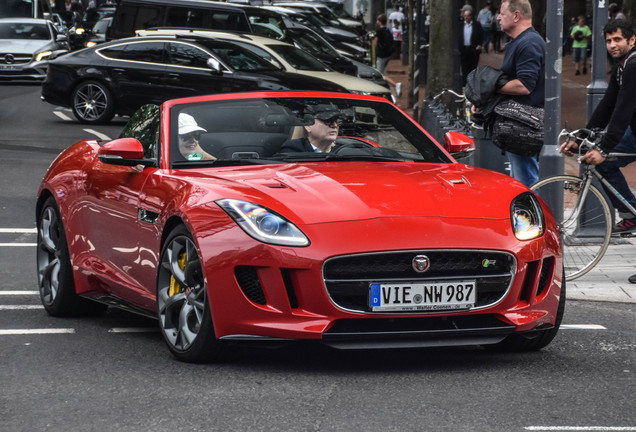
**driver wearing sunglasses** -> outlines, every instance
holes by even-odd
[[[331,150],[339,133],[339,129],[342,123],[343,114],[334,104],[319,104],[307,107],[307,112],[313,114],[314,120],[314,124],[303,126],[304,130],[304,137],[287,141],[281,146],[280,153],[291,152],[321,152],[326,153]]]
[[[204,128],[200,127],[192,116],[181,112],[178,119],[178,136],[179,150],[182,156],[188,160],[215,160],[216,158],[203,150],[199,144],[199,139],[202,132],[207,132]]]

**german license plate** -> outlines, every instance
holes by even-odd
[[[476,296],[476,285],[475,280],[457,280],[453,281],[432,281],[412,283],[370,283],[370,306],[372,311],[380,312],[389,311],[437,311],[467,309],[474,307]]]
[[[7,65],[0,65],[0,70],[12,71],[21,70],[21,66]]]

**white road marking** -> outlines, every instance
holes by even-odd
[[[110,141],[111,139],[109,136],[101,133],[92,129],[82,129],[86,132],[92,134],[96,136],[100,139],[107,141]]]
[[[527,430],[538,431],[636,431],[636,426],[530,426],[523,428]]]
[[[139,327],[140,328],[136,328],[132,327],[134,328],[112,328],[107,331],[110,333],[138,333],[157,332],[158,328],[153,327],[149,328]]]
[[[39,291],[34,291],[36,290],[31,291],[27,291],[26,290],[22,291],[0,291],[0,295],[38,295],[39,293]]]
[[[560,329],[573,329],[594,330],[604,330],[607,328],[601,325],[591,324],[578,324],[576,325],[562,325],[561,324]]]
[[[54,328],[52,329],[0,329],[0,335],[33,335],[56,334],[70,334],[75,333],[75,328]]]
[[[0,243],[0,247],[33,247],[37,246],[37,243]]]
[[[0,228],[0,233],[37,233],[37,228]]]
[[[52,112],[61,119],[67,121],[72,121],[72,118],[71,118],[62,112],[57,110]]]
[[[43,309],[43,305],[0,305],[0,311],[7,310],[28,310]]]

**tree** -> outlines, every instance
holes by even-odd
[[[428,95],[434,95],[439,93],[445,88],[453,88],[455,71],[454,60],[454,52],[455,48],[453,42],[454,38],[453,33],[455,26],[451,24],[458,19],[459,10],[455,8],[455,1],[441,0],[429,0],[429,12],[430,16],[429,39],[430,44],[429,49],[427,72],[427,80],[426,87]]]

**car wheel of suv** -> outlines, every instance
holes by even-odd
[[[111,91],[103,84],[97,81],[91,80],[80,83],[74,90],[72,96],[72,106],[73,112],[80,123],[91,124],[103,124],[108,122],[114,117],[114,102]]]

